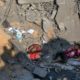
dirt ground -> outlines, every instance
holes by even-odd
[[[8,41],[10,38],[10,36],[5,33],[3,29],[0,28],[0,68],[4,67],[5,65],[4,61],[1,59],[1,56],[3,53],[5,45],[8,49],[10,48],[9,44],[10,45]]]
[[[3,51],[3,47],[5,46],[9,48],[9,42],[10,36],[6,34],[4,30],[0,28],[0,56]]]

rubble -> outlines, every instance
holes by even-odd
[[[30,24],[33,26],[38,26],[34,28],[38,29],[39,26],[39,30],[38,31],[34,29],[34,33],[32,34],[31,35],[32,38],[35,39],[35,43],[37,39],[40,43],[41,45],[41,39],[43,34],[45,36],[43,38],[49,39],[46,41],[48,41],[53,37],[55,37],[55,32],[53,27],[54,27],[56,26],[52,24],[55,24],[55,22],[50,20],[50,19],[47,20],[47,23],[48,27],[47,26],[45,30],[42,29],[42,25],[43,27],[44,25],[45,24],[41,25],[43,24],[41,23],[43,18],[44,18],[44,16],[48,17],[49,19],[50,16],[52,11],[54,11],[53,8],[53,4],[54,6],[53,1],[55,0],[51,0],[46,2],[44,1],[40,1],[42,2],[38,3],[35,1],[37,3],[34,3],[22,4],[22,6],[17,4],[16,1],[13,1],[13,2],[15,5],[14,11],[15,10],[14,12],[16,12],[16,14],[18,17],[19,18],[18,21],[16,20],[17,21],[13,20],[11,21],[16,21],[13,23],[11,22],[10,17],[8,17],[8,22],[12,25],[10,26],[19,27],[19,29],[24,30],[25,28],[25,26],[27,29],[25,30],[27,31],[29,29],[30,25],[29,26],[27,24]],[[13,16],[11,12],[10,11],[11,16]],[[52,27],[50,29],[48,28],[50,26]],[[19,21],[22,21],[21,24]],[[19,22],[19,23],[14,23],[17,22]],[[33,29],[32,26],[31,29]],[[55,13],[54,16],[56,15]],[[45,21],[43,22],[44,23],[45,23]],[[22,29],[23,27],[24,29]],[[54,20],[54,17],[53,18]],[[51,25],[50,24],[51,22]],[[27,27],[26,26],[26,24],[27,26]]]
[[[28,33],[33,34],[35,32],[33,31],[35,30],[31,29],[27,31]]]
[[[16,39],[20,41],[18,42],[21,42],[23,37],[21,32],[18,30],[16,30]]]
[[[21,39],[22,39],[21,44],[26,47],[24,49],[26,49],[30,45],[35,43],[41,44],[41,38],[43,33],[41,29],[39,26],[33,23],[27,22],[24,26],[24,27],[21,27],[20,26],[19,27],[15,24],[15,26],[11,27],[10,28],[7,28],[10,35],[11,35],[11,32],[13,36],[11,37],[14,38],[14,40],[16,40],[18,42],[16,38],[17,38],[17,29],[20,33],[21,34]],[[14,37],[15,37],[15,38]]]
[[[68,24],[69,32],[69,34],[74,34],[70,31],[73,30],[74,33],[74,23],[73,17],[76,20],[76,17],[73,16],[72,8],[73,6],[69,4],[72,4],[72,1],[64,2],[68,0],[61,1],[63,0],[1,0],[0,1],[1,6],[0,11],[2,7],[2,12],[4,13],[0,18],[0,24],[4,25],[3,26],[3,30],[5,31],[1,31],[1,28],[0,31],[1,35],[0,36],[0,55],[2,55],[0,59],[1,59],[0,66],[0,68],[5,66],[5,64],[2,59],[3,58],[2,56],[6,56],[4,59],[4,60],[8,65],[12,65],[10,67],[17,64],[13,64],[14,62],[14,60],[12,60],[12,56],[15,59],[16,54],[18,54],[18,52],[21,52],[21,57],[20,55],[16,58],[19,59],[19,56],[22,61],[17,63],[22,67],[26,69],[22,72],[25,74],[18,74],[14,75],[16,73],[17,69],[15,70],[13,75],[12,77],[17,79],[15,80],[19,80],[22,79],[26,80],[26,74],[30,79],[31,80],[37,80],[32,78],[35,76],[31,74],[34,74],[43,78],[48,74],[52,72],[50,71],[52,68],[57,69],[57,67],[62,70],[60,71],[69,70],[74,71],[75,66],[72,65],[79,65],[80,63],[76,60],[70,60],[67,62],[66,63],[66,58],[63,54],[64,51],[68,48],[72,46],[69,42],[61,38],[62,39],[56,38],[61,35],[56,35],[57,30],[64,31],[67,26],[65,25]],[[41,48],[43,48],[43,52],[41,49],[39,52],[41,54],[35,55],[35,53],[39,53],[34,51],[36,49],[33,49],[33,52],[29,52],[31,53],[31,55],[27,53],[30,53],[26,50],[30,45],[36,44],[41,45]],[[8,51],[11,50],[10,54],[12,54],[10,59],[9,56],[3,55],[8,52],[3,49],[4,46],[7,47]],[[60,63],[55,63],[57,59],[57,57],[58,57],[62,58],[63,62],[64,63],[65,61],[65,64]],[[31,75],[31,79],[25,71],[29,70]],[[53,75],[61,73],[58,71],[59,73],[56,72],[56,70],[53,70]],[[7,39],[6,35],[2,34],[5,33],[10,35],[10,38]],[[79,8],[79,3],[78,6],[78,15],[80,15]],[[66,13],[67,12],[71,15],[66,17]],[[11,49],[11,43],[14,47],[14,50]],[[52,79],[53,76],[50,76],[46,79]],[[5,7],[4,5],[3,1],[7,1]],[[77,53],[79,57],[80,51],[80,50],[79,49]],[[70,9],[66,9],[65,7],[66,6]],[[74,52],[73,52],[69,54],[72,54],[73,56]],[[4,6],[5,9],[3,9],[2,6]],[[58,19],[57,21],[56,19],[58,16]],[[69,21],[71,21],[72,18],[72,23]],[[77,24],[78,21],[76,21],[76,24]],[[70,36],[72,38],[73,36],[74,35]],[[34,59],[38,59],[39,60],[34,60]],[[45,64],[48,63],[49,63],[49,65]],[[55,65],[50,65],[50,64],[54,64]],[[22,70],[20,67],[19,70]],[[30,62],[28,62],[29,60],[30,58]],[[70,7],[67,6],[70,5]],[[58,24],[57,22],[59,20]],[[57,79],[55,78],[54,78],[55,80]],[[72,80],[71,77],[70,80]],[[58,14],[59,16],[56,15]],[[60,3],[58,2],[60,1]],[[59,13],[58,11],[59,9]],[[63,22],[62,20],[63,18]],[[71,23],[71,25],[69,24]],[[71,28],[72,26],[73,28]],[[8,41],[9,39],[9,43]],[[23,56],[24,54],[24,58]],[[32,62],[31,60],[32,58]],[[43,80],[45,80],[44,78]],[[69,5],[66,5],[67,4]],[[65,14],[62,14],[63,13]],[[19,71],[18,72],[19,73]]]

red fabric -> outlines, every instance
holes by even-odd
[[[31,60],[35,60],[40,58],[40,54],[36,53],[31,53],[30,52],[29,57]]]
[[[65,55],[69,58],[74,58],[72,57],[80,56],[80,49],[73,47],[71,48],[69,48],[66,52],[65,50]]]
[[[28,49],[29,55],[28,53],[29,56],[30,61],[31,60],[35,60],[40,58],[41,46],[38,44],[32,44],[32,45],[28,47]]]

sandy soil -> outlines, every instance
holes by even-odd
[[[9,48],[9,44],[8,40],[10,39],[10,36],[5,33],[3,29],[0,28],[0,56],[3,51],[3,47],[5,46]]]
[[[4,0],[0,0],[0,7],[3,7],[4,5]]]
[[[5,47],[10,48],[8,40],[10,39],[10,36],[9,36],[5,33],[3,29],[0,28],[0,68],[4,67],[5,65],[5,64],[1,58],[1,54],[2,55],[4,50],[4,46],[7,46]]]

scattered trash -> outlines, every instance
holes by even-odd
[[[7,29],[9,30],[8,31],[13,34],[12,37],[15,36],[16,40],[20,41],[21,42],[23,38],[23,33],[24,35],[25,31],[21,31],[18,29],[11,27]]]
[[[58,25],[56,19],[55,20],[58,11],[59,5],[58,7],[57,0],[35,0],[34,2],[30,0],[28,1],[26,2],[26,0],[16,0],[18,1],[13,0],[18,3],[15,4],[18,6],[13,9],[17,11],[13,11],[12,9],[12,12],[17,13],[18,18],[19,16],[18,22],[20,18],[20,20],[23,24],[24,21],[24,23],[21,27],[21,25],[17,25],[16,27],[18,28],[14,28],[15,26],[10,26],[10,25],[7,20],[9,20],[10,19],[5,20],[3,24],[3,25],[6,30],[7,27],[7,30],[10,34],[11,36],[15,41],[12,40],[12,42],[18,53],[17,53],[15,58],[18,60],[16,60],[7,55],[4,55],[3,59],[6,63],[10,64],[14,64],[16,62],[27,71],[26,73],[18,75],[18,80],[36,80],[38,79],[33,79],[33,75],[37,75],[38,77],[43,78],[43,80],[45,80],[44,78],[49,74],[49,80],[55,80],[56,80],[55,76],[59,75],[62,76],[62,75],[58,70],[58,74],[56,71],[49,71],[52,69],[56,69],[54,70],[60,69],[64,75],[63,69],[66,73],[66,70],[73,71],[76,65],[79,66],[80,66],[80,62],[79,60],[75,60],[75,57],[79,57],[80,55],[80,48],[74,47],[75,45],[70,44],[69,42],[64,39],[60,38],[56,38],[55,30],[54,28],[56,25],[58,29],[62,31],[66,29],[66,28],[65,24],[61,22],[59,26]],[[30,23],[28,27],[27,27],[25,23],[27,22],[28,23]],[[0,1],[1,6],[3,5],[2,0],[1,0]],[[9,16],[5,14],[6,17],[4,18],[7,18]],[[79,18],[80,16],[80,12],[78,12]],[[9,11],[7,11],[9,14],[10,9],[8,7]],[[13,16],[11,13],[11,18],[13,21],[12,16]],[[28,2],[28,4],[23,4],[26,3],[27,3]],[[25,28],[22,27],[26,26]],[[52,72],[51,74],[48,73]],[[11,2],[13,1],[11,0],[10,0]],[[40,44],[38,43],[39,41],[40,43]],[[63,61],[63,63],[60,62]],[[39,64],[43,63],[42,64],[42,65]],[[12,7],[11,5],[10,8]],[[71,80],[73,79],[68,79]],[[42,20],[42,24],[41,22]],[[4,1],[6,0],[3,0]],[[78,1],[80,2],[79,0]],[[17,10],[16,9],[17,7]],[[19,42],[21,43],[18,43]],[[26,48],[28,49],[25,49]],[[68,73],[69,75],[69,72]],[[54,79],[53,78],[54,76]],[[48,78],[46,79],[47,80]]]
[[[47,43],[47,41],[43,40],[42,41],[43,44]]]
[[[20,41],[21,42],[23,37],[21,32],[18,30],[16,30],[16,39]]]
[[[22,34],[26,34],[26,31],[22,30],[21,31]]]
[[[8,27],[8,31],[12,33],[14,33],[15,29],[15,28],[10,27],[9,29]]]
[[[12,32],[12,29],[14,28],[10,27],[8,30]]]
[[[34,30],[33,29],[29,29],[27,32],[31,34],[35,33],[34,32]]]

